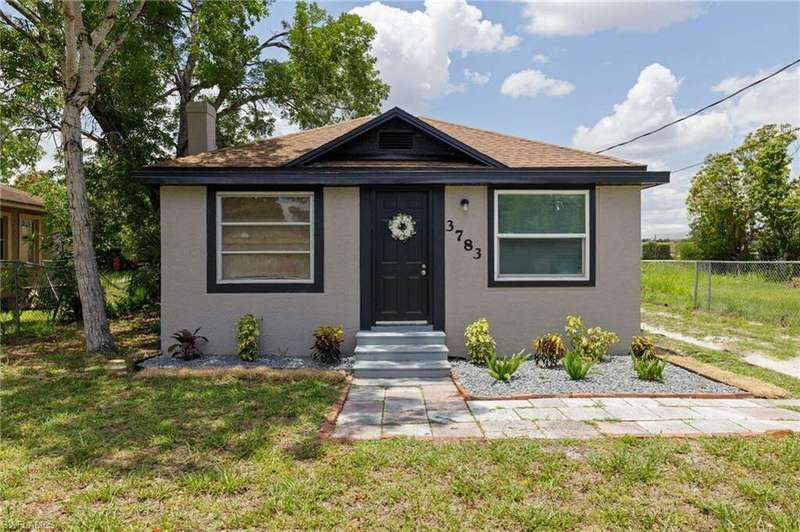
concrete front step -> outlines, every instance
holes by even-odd
[[[356,360],[412,361],[433,360],[447,360],[449,350],[445,345],[437,344],[398,344],[394,345],[358,345],[355,350]]]
[[[412,332],[433,331],[433,326],[423,321],[402,321],[398,322],[388,321],[379,321],[370,329],[374,332]]]
[[[445,345],[446,335],[443,331],[411,331],[407,332],[389,331],[359,331],[356,335],[356,342],[358,346],[381,345],[395,345],[400,344],[429,345],[433,344],[440,345]]]
[[[450,366],[447,360],[419,361],[398,361],[400,362],[381,360],[361,360],[357,357],[353,370],[354,377],[359,379],[366,378],[374,379],[395,378],[425,378],[448,377],[450,370]]]

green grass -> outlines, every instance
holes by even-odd
[[[775,325],[800,327],[800,287],[784,283],[770,282],[756,274],[738,276],[713,274],[711,281],[711,313],[742,318]],[[643,302],[666,306],[679,310],[691,310],[693,305],[694,263],[649,263],[643,262],[641,268],[641,293]],[[708,278],[706,273],[701,272],[698,294],[698,301],[700,308],[707,309],[707,288]]]
[[[321,419],[338,396],[341,384],[318,378],[299,381],[230,378],[112,377],[97,368],[102,359],[82,356],[80,336],[75,329],[45,338],[18,337],[3,345],[7,359],[2,368],[3,436],[0,441],[0,523],[4,527],[44,524],[59,529],[97,529],[182,530],[234,528],[305,529],[464,529],[553,530],[758,529],[797,530],[800,526],[800,436],[703,439],[613,438],[584,441],[514,440],[458,443],[390,440],[340,444],[315,439]],[[114,331],[123,351],[132,358],[155,347],[158,321],[151,317],[114,322]]]

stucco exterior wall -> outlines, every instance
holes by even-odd
[[[161,337],[163,352],[171,343],[169,336],[178,329],[203,327],[200,333],[210,339],[202,348],[205,353],[236,353],[235,323],[244,313],[252,313],[263,318],[262,352],[273,354],[284,353],[296,356],[309,356],[312,343],[312,330],[321,325],[342,325],[346,331],[345,352],[352,351],[355,334],[359,327],[359,188],[324,188],[324,293],[206,294],[206,187],[161,187],[161,235],[162,241]]]
[[[511,354],[524,348],[529,350],[534,337],[550,331],[563,333],[565,317],[570,314],[580,314],[587,326],[600,326],[615,331],[622,340],[612,349],[618,353],[626,353],[632,336],[640,333],[640,187],[596,187],[596,287],[487,287],[488,251],[487,209],[488,189],[483,186],[450,186],[445,189],[445,217],[454,221],[457,228],[464,230],[464,238],[471,238],[483,251],[483,259],[473,260],[452,233],[446,233],[445,249],[446,271],[446,321],[447,343],[452,355],[465,355],[463,331],[469,323],[480,317],[487,317],[496,340],[499,354]],[[469,211],[465,213],[459,205],[462,198],[470,200]]]

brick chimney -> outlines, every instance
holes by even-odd
[[[191,155],[216,149],[216,110],[212,105],[205,101],[194,101],[187,104],[187,128],[188,138],[187,155]]]

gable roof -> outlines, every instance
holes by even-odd
[[[34,210],[44,210],[44,200],[40,197],[36,196],[17,188],[8,185],[0,184],[0,204],[11,207],[23,207],[30,208]]]
[[[399,116],[420,129],[450,144],[473,159],[487,166],[524,169],[549,168],[594,168],[645,169],[645,165],[605,155],[600,155],[576,149],[470,127],[424,117],[414,117],[397,107],[378,116],[364,117],[268,139],[245,145],[229,147],[170,160],[153,166],[157,168],[266,168],[295,167],[311,162],[324,153],[393,117]],[[392,166],[386,162],[379,166]],[[341,166],[349,165],[345,161]]]

